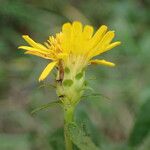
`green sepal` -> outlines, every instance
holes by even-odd
[[[57,104],[62,105],[62,102],[59,100],[51,102],[50,102],[46,104],[44,104],[32,110],[31,113],[32,115],[42,110],[46,109],[55,105],[59,105]]]
[[[67,79],[63,81],[63,85],[66,86],[71,86],[73,84],[73,80],[69,79]]]

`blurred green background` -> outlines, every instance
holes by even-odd
[[[116,34],[116,40],[122,41],[122,45],[100,56],[117,64],[116,68],[109,68],[102,66],[89,66],[87,74],[87,80],[89,84],[100,96],[85,97],[78,107],[76,113],[76,120],[84,126],[87,134],[91,136],[94,143],[98,146],[100,150],[126,150],[130,149],[143,150],[150,150],[150,144],[150,78],[150,0],[58,0],[0,0],[0,150],[64,150],[63,137],[63,117],[62,110],[58,107],[51,108],[40,112],[33,117],[30,112],[35,108],[43,104],[56,100],[55,90],[48,84],[53,82],[54,76],[52,75],[43,83],[38,83],[38,78],[41,72],[47,63],[47,61],[36,57],[22,54],[24,53],[16,48],[20,45],[26,44],[21,37],[22,34],[27,34],[37,41],[42,43],[47,40],[48,36],[60,31],[62,24],[68,21],[78,20],[85,24],[92,24],[96,30],[101,24],[106,24],[111,30],[115,30]]]

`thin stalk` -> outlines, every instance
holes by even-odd
[[[74,108],[70,107],[65,110],[64,111],[64,130],[65,144],[66,150],[73,150],[73,145],[69,135],[68,126],[69,123],[73,122],[74,116]]]

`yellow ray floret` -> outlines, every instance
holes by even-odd
[[[39,81],[41,81],[45,79],[55,66],[55,65],[58,63],[54,61],[54,62],[49,63],[46,67],[41,74],[39,78]]]
[[[93,64],[97,64],[104,65],[112,67],[116,66],[115,65],[114,63],[104,60],[100,60],[96,59],[97,60],[91,60],[90,63]]]
[[[94,30],[92,26],[88,25],[83,26],[81,22],[75,21],[71,24],[72,23],[66,23],[62,26],[62,30],[59,34],[58,32],[54,38],[54,36],[50,36],[48,40],[42,44],[38,43],[33,40],[27,35],[23,35],[24,40],[31,46],[21,46],[18,48],[25,50],[26,50],[25,54],[29,54],[41,57],[53,61],[49,64],[47,66],[42,73],[39,79],[39,81],[44,80],[50,72],[55,66],[57,64],[59,64],[59,61],[63,62],[64,68],[68,65],[74,62],[72,62],[73,60],[76,64],[76,68],[81,67],[79,68],[83,68],[89,64],[97,64],[111,66],[115,66],[115,64],[104,60],[91,60],[92,58],[105,52],[119,45],[120,45],[121,42],[119,41],[111,43],[113,39],[115,36],[115,32],[113,31],[106,31],[108,30],[107,26],[103,25],[97,30],[95,34],[94,35]]]

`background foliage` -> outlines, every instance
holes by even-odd
[[[0,150],[50,150],[48,149],[60,150],[64,149],[62,125],[63,127],[62,111],[58,106],[38,113],[33,117],[30,112],[35,108],[43,104],[47,103],[56,99],[55,91],[49,83],[53,84],[53,76],[49,77],[46,82],[38,83],[38,77],[43,68],[47,63],[47,61],[31,56],[24,55],[22,51],[17,50],[18,46],[24,43],[21,37],[22,34],[28,34],[37,41],[41,42],[46,40],[48,36],[59,31],[63,23],[67,21],[79,20],[86,24],[91,24],[96,28],[103,24],[107,25],[112,29],[116,31],[117,39],[122,40],[122,45],[107,53],[99,57],[116,62],[117,67],[113,69],[101,66],[88,67],[87,80],[90,86],[94,89],[97,94],[89,97],[85,97],[78,107],[76,114],[76,119],[88,136],[91,136],[97,147],[102,150],[149,150],[150,144],[150,138],[149,134],[150,130],[150,71],[149,67],[150,61],[150,17],[149,8],[150,4],[149,0],[69,0],[0,0]]]

